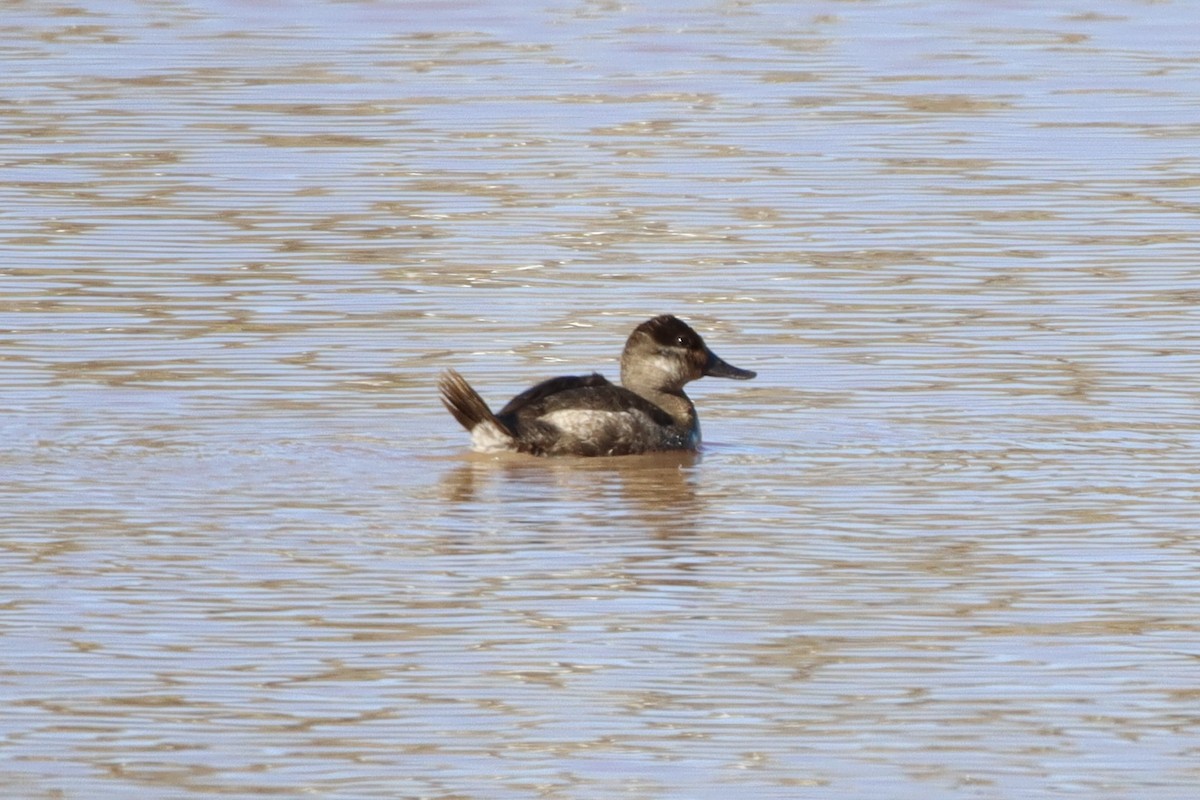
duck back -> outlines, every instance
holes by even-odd
[[[678,427],[667,412],[628,389],[613,384],[598,373],[586,376],[565,376],[544,381],[514,398],[497,415],[500,423],[511,430],[524,451],[542,455],[576,455],[580,456],[623,455],[685,447],[688,433]]]

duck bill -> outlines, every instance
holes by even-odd
[[[708,351],[708,360],[703,373],[705,376],[745,380],[756,377],[756,372],[739,368],[727,363],[711,351]]]

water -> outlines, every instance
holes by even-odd
[[[849,798],[1191,798],[1200,779],[1197,554],[1199,131],[1194,114],[1200,32],[1188,3],[768,3],[92,3],[5,9],[0,128],[0,700],[0,789],[28,798],[282,796],[467,798]],[[623,339],[638,322],[663,311],[683,315],[729,362],[760,372],[756,381],[695,384],[707,444],[699,456],[552,462],[478,456],[435,398],[436,373],[454,366],[495,404],[544,376],[599,370],[613,376]]]

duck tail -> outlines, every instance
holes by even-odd
[[[513,434],[495,415],[484,400],[459,373],[452,369],[447,369],[439,379],[438,386],[443,404],[454,418],[469,432],[475,433],[477,427],[486,424],[500,434],[512,438]]]

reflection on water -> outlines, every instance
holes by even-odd
[[[123,3],[6,6],[0,121],[0,593],[1,793],[6,796],[687,797],[1191,798],[1200,779],[1196,681],[1197,358],[1195,353],[1198,28],[1187,3],[1089,2],[1067,9],[1028,3],[605,4]],[[553,375],[616,370],[620,344],[636,322],[666,311],[685,317],[758,381],[695,388],[708,442],[702,454],[587,461],[478,457],[437,401],[434,380],[444,367],[466,368],[500,397]]]
[[[677,452],[652,454],[639,457],[540,459],[516,455],[483,456],[473,454],[464,464],[446,471],[442,478],[442,501],[457,506],[489,508],[498,503],[519,503],[528,507],[547,502],[547,513],[564,513],[563,523],[576,527],[580,534],[622,523],[642,528],[664,537],[686,534],[703,518],[705,502],[697,496],[696,453]],[[563,498],[570,498],[579,505],[563,506]]]

